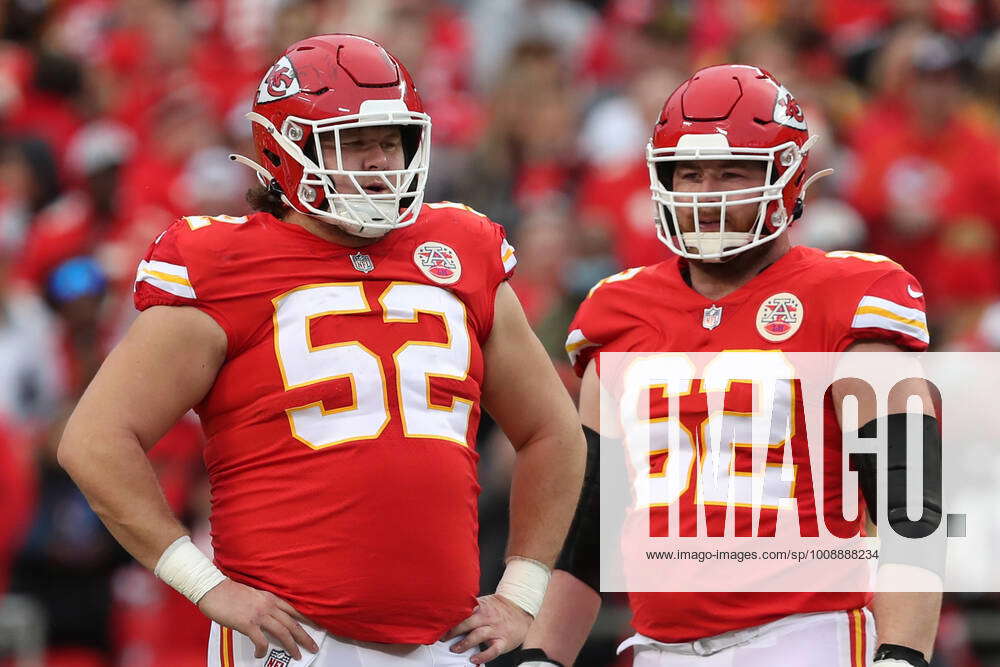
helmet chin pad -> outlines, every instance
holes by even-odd
[[[739,232],[688,232],[681,234],[682,245],[690,252],[704,257],[703,261],[713,263],[723,262],[733,255],[719,257],[723,251],[735,249],[751,243],[754,239],[755,235],[751,233]]]
[[[389,201],[370,201],[363,197],[354,198],[346,196],[333,201],[333,212],[341,219],[321,218],[324,222],[336,225],[351,235],[366,238],[378,238],[383,236],[395,227],[394,222],[400,211]],[[347,220],[357,220],[357,222],[349,222]]]

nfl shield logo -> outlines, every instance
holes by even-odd
[[[353,267],[357,270],[366,274],[375,269],[374,264],[370,256],[360,252],[350,255],[350,257]]]
[[[712,330],[718,326],[721,322],[723,308],[718,306],[712,305],[714,306],[704,309],[702,326],[708,330]]]
[[[264,667],[287,667],[291,661],[292,655],[282,650],[276,649],[272,649],[268,655]]]

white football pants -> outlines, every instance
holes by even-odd
[[[873,616],[867,608],[853,610],[792,615],[767,624],[730,632],[685,643],[662,643],[639,634],[634,635],[619,646],[619,654],[629,647],[635,648],[634,667],[846,667],[870,667],[877,644]]]
[[[228,628],[222,628],[213,621],[208,646],[208,667],[455,667],[471,665],[470,657],[478,651],[475,647],[461,654],[450,653],[449,647],[459,641],[459,637],[429,645],[388,644],[357,641],[333,636],[323,631],[303,625],[303,627],[320,648],[318,653],[311,654],[300,648],[302,658],[297,661],[279,647],[271,644],[264,658],[254,658],[254,645],[249,638]]]

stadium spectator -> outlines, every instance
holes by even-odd
[[[961,80],[962,57],[957,44],[939,35],[910,36],[901,34],[894,46],[902,55],[898,62],[892,62],[895,51],[887,52],[881,94],[868,104],[850,135],[856,158],[855,178],[849,188],[850,200],[868,223],[871,250],[894,257],[922,280],[941,329],[941,343],[966,331],[982,305],[997,293],[1000,282],[1000,187],[1000,143],[996,131],[974,115]]]
[[[246,177],[224,157],[229,152],[248,154],[247,100],[283,46],[315,33],[344,31],[384,38],[417,73],[424,99],[433,100],[435,150],[428,199],[465,201],[505,225],[522,258],[514,281],[540,335],[557,331],[593,282],[617,269],[659,260],[663,247],[653,239],[643,150],[652,118],[642,99],[659,97],[700,65],[739,61],[758,62],[798,93],[813,132],[824,137],[811,156],[812,170],[831,165],[838,173],[813,187],[805,217],[790,230],[798,243],[885,253],[911,270],[927,289],[933,338],[947,349],[1000,351],[1000,3],[995,0],[751,0],[586,0],[74,0],[66,2],[0,1],[0,419],[29,444],[60,431],[64,395],[76,393],[96,360],[135,316],[130,300],[136,263],[153,235],[179,213],[245,213]],[[167,597],[128,573],[116,578],[115,619],[134,614],[139,626],[114,621],[109,651],[121,664],[138,664],[144,654],[164,664],[183,665],[182,658],[157,649],[148,629],[175,613]],[[91,257],[106,280],[102,307],[89,309],[84,333],[60,336],[60,318],[45,308],[43,297],[53,270],[77,255]],[[979,624],[956,621],[968,607],[995,620],[997,596],[963,596],[942,621],[942,665],[966,667],[985,651]],[[188,441],[162,470],[182,508],[200,483],[199,446]],[[481,517],[505,516],[506,469],[499,463],[484,476]],[[483,561],[501,563],[503,538],[486,519],[482,533]],[[24,509],[0,513],[6,527],[31,519]],[[50,531],[46,543],[64,552],[72,535]],[[19,562],[45,560],[35,541]],[[608,615],[606,643],[621,625]],[[7,510],[7,483],[0,479],[0,506]],[[46,511],[53,506],[51,484],[46,490]],[[549,350],[561,361],[557,335]]]

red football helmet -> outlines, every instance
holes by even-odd
[[[422,204],[429,160],[431,123],[406,68],[379,44],[367,38],[344,34],[314,36],[291,45],[265,75],[255,95],[253,107],[247,118],[251,121],[258,162],[236,154],[230,157],[255,169],[263,185],[281,191],[283,201],[293,209],[337,225],[355,236],[375,237],[415,222]],[[344,130],[372,126],[399,126],[406,165],[400,170],[366,171],[344,169],[340,135]],[[357,179],[378,176],[384,184],[383,192],[366,191]],[[336,153],[336,164],[327,164],[321,140]],[[333,177],[353,185],[348,191],[337,191]]]
[[[701,69],[672,93],[665,104],[647,147],[647,155],[653,199],[656,205],[656,223],[658,238],[674,252],[684,257],[701,260],[718,261],[773,240],[800,214],[806,188],[817,178],[828,174],[831,170],[821,172],[804,182],[808,150],[818,137],[810,137],[802,110],[789,91],[763,69],[745,65],[720,65]],[[762,186],[737,190],[692,193],[672,190],[673,167],[676,163],[697,160],[758,161],[765,164]],[[748,232],[726,231],[726,207],[752,203],[758,204],[757,220]],[[677,223],[675,213],[678,208],[693,208],[694,231],[682,233]],[[698,214],[709,211],[720,216],[719,231],[701,231]]]

